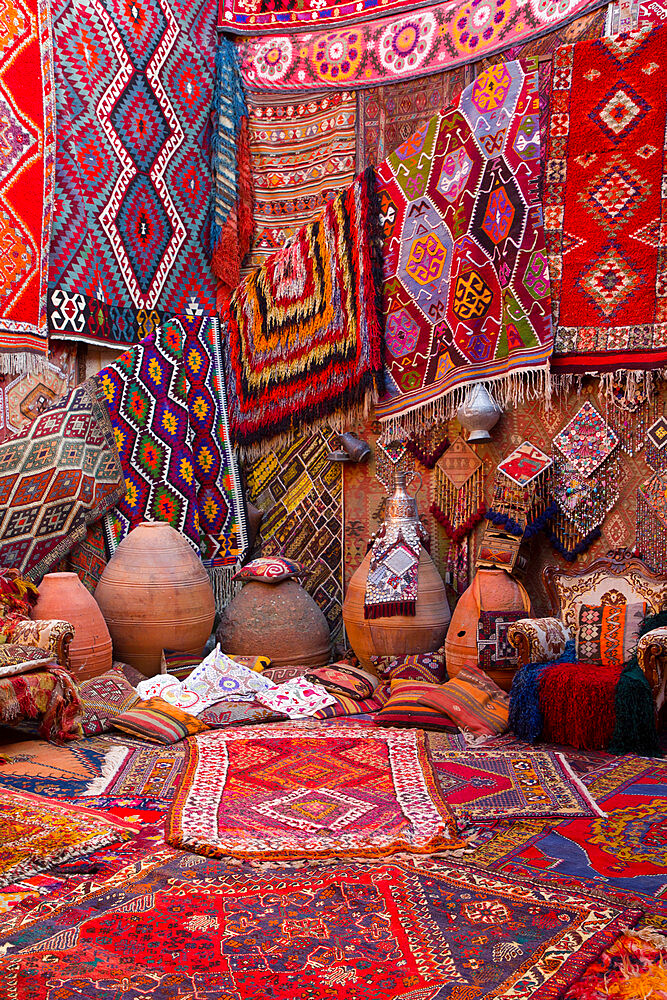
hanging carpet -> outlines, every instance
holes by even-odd
[[[210,118],[214,85],[216,0],[147,0],[139,6],[92,0],[55,0],[52,10],[57,104],[56,195],[57,206],[50,257],[49,336],[111,347],[126,347],[149,335],[163,319],[195,312],[215,314],[216,284],[208,259],[210,197]]]

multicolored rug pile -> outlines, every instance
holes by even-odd
[[[667,937],[650,927],[624,933],[592,963],[580,980],[572,986],[565,996],[565,1000],[604,1000],[611,997],[623,1000],[663,1000],[667,995]]]
[[[341,726],[320,731],[276,724],[246,730],[218,730],[188,741],[188,759],[182,782],[168,817],[165,837],[171,845],[204,854],[263,860],[289,858],[384,856],[403,851],[418,854],[464,848],[466,844],[438,793],[422,733],[414,730],[363,730]]]
[[[230,409],[230,426],[233,439],[242,449],[259,452],[290,442],[299,430],[349,418],[351,411],[367,412],[382,383],[382,342],[379,309],[380,274],[377,205],[374,173],[370,170],[361,175],[349,189],[328,204],[319,220],[301,229],[291,242],[245,279],[234,294],[223,320],[222,342]]]
[[[375,410],[381,419],[419,411],[421,416],[445,419],[455,413],[472,381],[492,382],[494,395],[503,407],[548,392],[548,361],[552,347],[550,291],[538,191],[540,153],[537,61],[501,63],[482,73],[451,107],[431,119],[377,168],[383,229],[385,337],[388,374],[387,392]]]

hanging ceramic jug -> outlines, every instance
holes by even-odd
[[[372,669],[370,657],[374,655],[394,655],[424,653],[438,649],[443,644],[450,619],[450,612],[442,579],[428,552],[421,546],[419,562],[417,601],[414,616],[401,614],[388,617],[365,618],[364,611],[367,581],[372,555],[370,550],[350,580],[343,606],[343,618],[350,645],[364,667]],[[413,525],[418,523],[416,500],[405,490],[405,475],[399,474],[394,492],[387,504],[385,523]]]
[[[102,613],[95,599],[74,572],[56,572],[45,575],[39,587],[39,595],[32,613],[33,619],[61,619],[74,625],[74,637],[69,647],[70,669],[73,676],[79,681],[102,674],[111,668],[113,659],[111,637]]]

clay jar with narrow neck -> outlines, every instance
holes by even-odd
[[[74,628],[74,637],[69,648],[70,663],[69,668],[76,679],[81,680],[102,674],[111,668],[113,659],[111,637],[100,608],[92,595],[85,587],[75,572],[56,572],[45,575],[39,587],[39,596],[32,613],[33,619],[59,619],[70,622]]]
[[[113,640],[115,658],[135,667],[149,677],[159,672],[162,649],[178,650],[194,656],[200,656],[213,626],[215,611],[213,592],[203,564],[184,537],[164,522],[141,522],[120,544],[102,574],[95,593]]]

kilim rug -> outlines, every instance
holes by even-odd
[[[15,437],[0,444],[0,565],[16,567],[29,579],[39,580],[47,570],[85,536],[87,525],[97,520],[125,495],[126,486],[107,410],[92,379],[77,388],[62,401],[55,403]]]
[[[554,360],[555,371],[574,372],[656,368],[667,363],[667,285],[664,279],[665,262],[659,234],[667,219],[664,154],[666,118],[664,95],[667,43],[667,29],[645,29],[632,34],[564,47],[556,53],[552,93],[552,115],[545,190],[545,222],[553,293],[554,325],[557,330]],[[569,121],[587,121],[586,129],[569,129]]]
[[[0,678],[0,724],[11,726],[31,720],[37,721],[41,738],[53,742],[60,742],[80,739],[82,733],[81,724],[83,712],[76,685],[68,671],[52,668],[45,670],[39,670],[26,674]]]
[[[110,551],[142,520],[165,521],[188,538],[200,553],[222,598],[230,590],[231,569],[246,547],[245,515],[239,477],[228,432],[226,395],[219,350],[217,319],[177,320],[173,319],[95,376],[107,403],[128,491],[106,522]]]
[[[223,320],[223,352],[230,407],[230,428],[235,443],[247,450],[277,439],[277,443],[288,443],[298,430],[322,424],[338,410],[366,412],[382,384],[382,342],[378,301],[381,282],[375,174],[369,169],[345,192],[327,205],[320,219],[300,230],[293,240],[241,283],[235,292]]]
[[[162,319],[193,313],[216,314],[216,285],[208,259],[208,227],[211,191],[210,152],[210,117],[214,85],[216,0],[142,0],[140,8],[101,0],[56,0],[52,6],[57,104],[56,197],[58,209],[54,223],[49,279],[49,324],[51,337],[117,347],[127,346],[150,334]]]
[[[434,774],[443,799],[455,814],[472,820],[558,818],[600,815],[602,811],[562,755],[540,750],[521,751],[484,749],[452,750],[446,745],[439,747],[437,734],[430,734],[428,743]]]
[[[18,792],[4,789],[0,801],[0,884],[4,885],[31,874],[49,868],[71,858],[83,855],[115,841],[128,839],[135,829],[132,825],[89,810],[70,806],[24,792]]]
[[[331,462],[325,457],[336,446],[334,433],[326,428],[311,436],[300,437],[290,445],[269,453],[245,468],[249,500],[264,513],[261,528],[261,551],[264,556],[282,555],[300,562],[308,572],[301,581],[327,618],[334,642],[342,641],[343,630],[342,615],[343,588],[342,541],[342,469],[340,463]]]
[[[67,570],[77,573],[81,581],[88,590],[93,593],[108,561],[104,528],[104,524],[102,520],[88,526],[84,539],[72,548],[67,557]]]
[[[412,730],[368,730],[337,728],[295,730],[288,725],[253,726],[253,731],[217,730],[187,741],[187,764],[180,787],[169,814],[164,835],[169,844],[199,853],[252,859],[383,856],[401,851],[419,854],[466,847],[454,821],[439,796],[421,732]]]
[[[495,397],[505,406],[547,391],[548,360],[552,346],[549,282],[537,190],[540,167],[539,109],[536,60],[495,65],[480,75],[446,111],[434,117],[377,168],[384,237],[384,299],[388,381],[387,393],[375,410],[380,419],[420,410],[428,416],[446,418],[456,411],[471,381],[492,381]]]
[[[344,91],[340,93],[318,93],[282,95],[274,92],[248,95],[248,126],[255,199],[254,205],[255,235],[251,251],[244,263],[244,273],[263,263],[269,255],[283,247],[302,226],[314,220],[329,201],[353,182],[355,171],[355,140],[356,100],[353,92]]]
[[[105,796],[115,798],[125,798],[138,797],[146,799],[172,800],[185,766],[186,750],[184,742],[171,745],[150,745],[143,743],[126,744],[123,755],[116,758],[112,768],[107,769],[106,773],[97,775],[90,780],[86,789],[79,794],[90,796]]]
[[[31,739],[13,743],[3,743],[0,761],[0,788],[35,793],[43,796],[60,798],[75,797],[84,793],[91,782],[101,774],[107,753],[114,743],[109,740],[95,737],[59,746],[42,740]]]
[[[9,0],[4,6],[1,34],[2,61],[0,68],[0,130],[2,134],[2,155],[0,159],[0,231],[2,235],[2,252],[0,258],[0,371],[16,374],[42,368],[48,350],[46,303],[49,243],[52,223],[54,190],[55,106],[52,41],[50,27],[49,4],[44,0]]]
[[[33,371],[16,375],[0,375],[0,442],[18,433],[28,424],[34,420],[56,400],[68,394],[77,385],[77,346],[61,343],[50,345],[48,361],[45,359],[39,371]]]
[[[584,895],[510,879],[457,864],[431,862],[426,870],[407,864],[350,862],[285,869],[250,869],[217,861],[163,852],[136,861],[101,882],[88,880],[65,896],[26,913],[18,909],[7,914],[3,923],[4,960],[0,972],[0,991],[27,1000],[66,996],[88,1000],[116,1000],[121,982],[125,997],[164,1000],[271,997],[275,1000],[306,1000],[314,996],[352,1000],[374,1000],[382,996],[412,1000],[443,998],[494,1000],[511,996],[556,1000],[598,954],[618,936],[623,922],[634,924],[637,914]]]
[[[433,74],[476,61],[562,26],[585,13],[605,5],[596,0],[566,0],[561,4],[531,0],[526,5],[514,0],[459,0],[454,3],[440,3],[402,17],[383,17],[372,22],[337,30],[313,32],[310,27],[295,33],[242,39],[239,44],[242,77],[247,88],[254,90],[313,90],[370,87]],[[293,11],[301,11],[301,6],[289,5]]]

